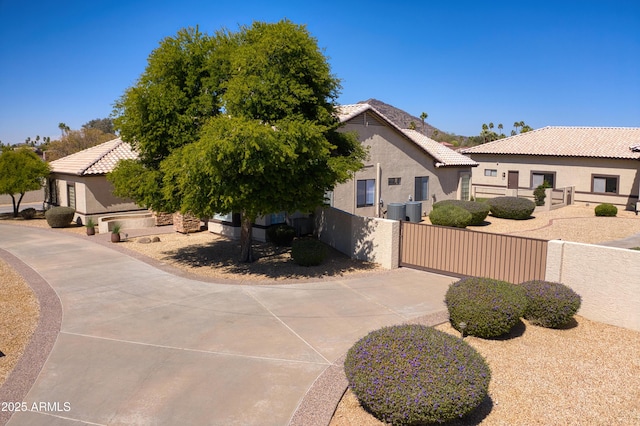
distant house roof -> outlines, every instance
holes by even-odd
[[[125,159],[138,159],[137,155],[132,149],[130,144],[118,138],[101,144],[56,160],[50,163],[52,172],[70,174],[81,176],[90,175],[101,175],[111,172],[119,161]]]
[[[343,105],[338,107],[338,116],[341,122],[344,123],[367,111],[372,111],[389,125],[415,144],[425,152],[436,160],[436,167],[459,166],[475,167],[479,164],[470,158],[459,153],[441,144],[414,130],[400,128],[375,108],[369,104],[363,103],[364,104]]]
[[[588,127],[558,127],[550,126],[462,150],[464,154],[532,155],[539,156],[584,157],[624,159],[640,159],[640,128]]]

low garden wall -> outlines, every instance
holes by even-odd
[[[548,243],[546,274],[546,281],[562,282],[583,297],[579,315],[591,320],[640,331],[640,251],[578,243],[553,240]]]
[[[315,227],[317,236],[320,240],[352,258],[377,263],[387,269],[397,268],[399,260],[399,244],[400,222],[393,220],[356,216],[334,208],[326,208],[317,210],[315,217],[316,221]]]

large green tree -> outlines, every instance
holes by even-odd
[[[339,122],[335,113],[336,101],[340,87],[316,41],[303,26],[285,20],[272,24],[257,22],[234,33],[222,32],[207,37],[196,30],[181,30],[176,37],[165,39],[151,55],[145,72],[133,88],[128,89],[116,105],[116,124],[123,138],[132,142],[140,154],[140,160],[121,163],[109,177],[118,195],[131,197],[140,203],[161,211],[179,210],[201,216],[237,211],[242,212],[241,261],[251,261],[251,225],[258,216],[278,211],[309,211],[323,203],[325,193],[338,183],[347,181],[362,165],[365,152],[353,134],[338,133]]]
[[[25,193],[29,191],[40,189],[43,185],[44,181],[50,172],[49,165],[40,159],[31,149],[25,148],[14,150],[5,147],[0,154],[0,194],[9,194],[12,199],[14,217],[18,216],[20,204]]]

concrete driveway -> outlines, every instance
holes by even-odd
[[[208,283],[171,274],[92,241],[59,232],[0,224],[0,247],[33,269],[55,292],[61,303],[62,319],[55,343],[35,382],[25,384],[28,393],[20,398],[30,410],[14,413],[8,425],[135,424],[198,425],[287,425],[317,379],[329,369],[339,367],[340,359],[354,342],[371,330],[444,311],[444,293],[454,278],[407,269],[356,278],[300,284],[250,286]]]

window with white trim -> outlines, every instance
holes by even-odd
[[[493,177],[497,177],[497,169],[484,169],[484,175],[487,176]]]

